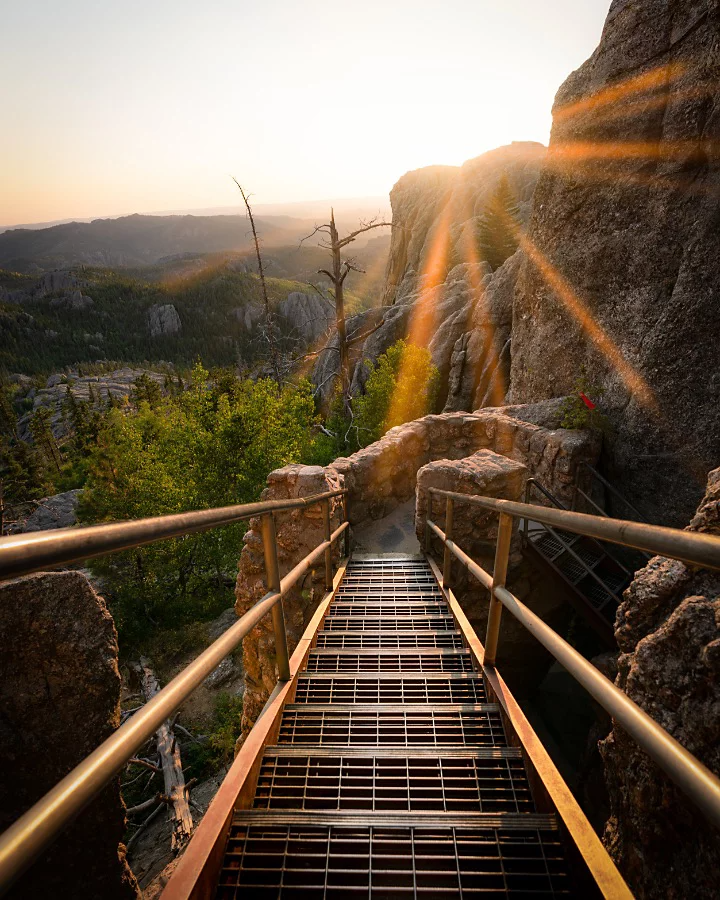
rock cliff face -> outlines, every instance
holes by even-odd
[[[494,273],[479,260],[475,238],[480,215],[502,176],[506,175],[518,202],[521,221],[528,221],[531,200],[546,149],[537,143],[514,143],[485,154],[458,167],[435,166],[410,172],[401,178],[390,193],[394,223],[383,298],[386,309],[372,313],[383,317],[381,326],[361,346],[355,364],[352,386],[354,395],[361,392],[369,374],[365,361],[373,362],[398,339],[409,336],[414,343],[429,347],[440,374],[439,410],[468,410],[502,403],[509,383],[509,340],[512,317],[512,299],[521,253]],[[314,383],[333,386],[328,377],[337,367],[337,353],[322,354],[313,374]]]
[[[714,0],[614,0],[597,51],[561,88],[556,98],[551,145],[537,188],[513,314],[511,400],[526,402],[570,392],[583,364],[606,389],[604,400],[616,428],[610,458],[619,486],[659,522],[679,525],[688,520],[700,497],[707,471],[718,462],[720,439],[720,371],[717,364],[720,322],[717,312],[720,276],[716,261],[720,253],[720,164],[717,153],[720,125],[717,86],[720,69],[720,9]]]
[[[182,329],[182,324],[177,310],[173,304],[166,304],[162,305],[156,304],[149,308],[148,313],[148,326],[151,337],[167,336],[171,336],[179,333]]]
[[[616,684],[705,765],[720,776],[720,575],[703,570],[696,570],[680,562],[657,557],[637,574],[618,611],[615,634],[621,653]],[[606,827],[605,842],[639,900],[661,897],[672,899],[716,897],[720,874],[720,845],[717,834],[685,797],[620,728],[616,728],[601,745],[611,805],[611,817]],[[707,492],[688,530],[720,535],[720,468],[710,473]]]
[[[36,574],[0,585],[0,646],[13,651],[0,653],[0,755],[3,775],[0,786],[0,830],[6,828],[114,731],[120,724],[120,681],[117,640],[114,625],[102,599],[93,590],[83,574],[72,572]],[[65,896],[90,900],[101,897],[111,900],[134,900],[138,895],[137,884],[125,860],[125,849],[121,843],[125,825],[125,813],[117,778],[66,828],[60,838],[18,882],[9,895],[17,900]]]
[[[485,206],[502,176],[506,175],[518,202],[521,220],[528,221],[530,204],[546,149],[543,145],[530,142],[515,142],[508,146],[498,148],[469,161],[460,167],[435,166],[410,172],[403,176],[393,188],[390,195],[394,225],[383,301],[386,305],[401,302],[429,277],[437,284],[457,264],[478,262],[474,233]]]

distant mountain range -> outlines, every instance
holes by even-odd
[[[98,219],[88,222],[71,222],[43,228],[13,228],[0,233],[0,267],[24,273],[33,273],[81,265],[116,268],[152,265],[166,257],[184,253],[245,252],[253,247],[248,217],[239,214],[229,215],[136,215],[111,219]],[[303,204],[301,216],[256,214],[256,225],[265,249],[296,244],[313,230],[316,222],[327,221],[329,209],[320,204]],[[359,221],[378,214],[377,204],[358,207],[358,201],[345,201],[345,208],[336,213],[340,229],[357,227]],[[316,209],[316,215],[310,218],[310,208]]]

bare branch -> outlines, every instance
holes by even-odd
[[[313,231],[308,235],[302,238],[299,243],[298,248],[300,248],[304,242],[312,238],[315,234],[320,233],[330,234],[330,226],[327,224],[323,224],[321,225],[316,225]]]
[[[373,229],[381,227],[394,227],[392,222],[381,221],[368,224],[347,235],[346,237],[338,241],[337,246],[341,248],[352,242],[361,234]]]
[[[363,334],[356,336],[350,336],[347,342],[349,346],[354,344],[369,337],[381,327],[384,323],[384,318],[376,325],[371,329]]]

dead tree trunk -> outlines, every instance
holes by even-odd
[[[277,329],[274,316],[270,307],[260,247],[260,240],[257,232],[249,199],[237,179],[233,178],[242,196],[251,226],[257,261],[264,306],[266,337],[269,343],[272,369],[276,383],[280,384],[281,379]]]
[[[350,343],[357,343],[358,337],[348,342],[344,304],[344,282],[350,271],[363,272],[352,259],[342,259],[342,251],[362,234],[373,229],[383,227],[392,227],[392,223],[374,220],[361,224],[360,228],[341,238],[337,229],[334,217],[334,210],[331,209],[330,222],[318,226],[303,241],[318,233],[326,234],[330,240],[321,240],[319,246],[331,251],[332,271],[323,268],[317,273],[327,275],[333,286],[334,300],[339,349],[339,371],[341,390],[346,413],[350,414]]]
[[[177,853],[190,838],[193,830],[193,822],[190,810],[188,792],[183,775],[180,752],[173,732],[169,722],[165,721],[156,732],[157,748],[161,762],[164,780],[165,794],[164,798],[169,807],[172,826],[171,849]],[[147,658],[141,658],[138,669],[146,701],[150,701],[160,690],[160,686]]]

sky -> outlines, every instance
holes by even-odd
[[[513,140],[549,141],[553,97],[563,80],[591,54],[597,44],[611,0],[229,0],[0,0],[2,51],[0,59],[0,225],[167,210],[235,206],[239,197],[229,175],[235,175],[259,204],[385,195],[405,171],[432,164],[457,164]]]

